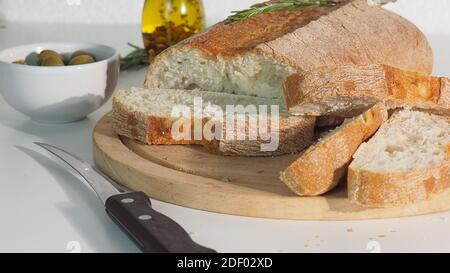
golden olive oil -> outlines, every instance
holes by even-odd
[[[142,30],[144,42],[147,51],[150,58],[155,56],[167,48],[201,31],[205,25],[203,4],[201,0],[146,0],[144,6],[142,18]]]

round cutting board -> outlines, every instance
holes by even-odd
[[[346,187],[341,187],[326,195],[319,197],[299,197],[293,194],[278,178],[280,172],[296,159],[299,155],[293,155],[270,158],[253,158],[225,157],[212,154],[200,147],[192,146],[147,146],[119,136],[112,130],[110,117],[107,115],[99,121],[94,131],[94,159],[98,168],[116,181],[134,190],[143,191],[155,199],[186,207],[213,212],[244,216],[281,219],[312,220],[356,220],[390,218],[418,215],[450,210],[450,191],[445,192],[428,201],[400,208],[378,209],[363,208],[350,203],[346,197]]]

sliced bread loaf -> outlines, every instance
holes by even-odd
[[[356,66],[350,65],[319,68],[306,73],[293,75],[288,78],[283,86],[287,105],[291,113],[299,115],[311,115],[318,116],[325,115],[352,116],[362,112],[378,102],[385,101],[392,107],[410,106],[420,109],[433,109],[439,112],[448,114],[450,110],[450,90],[449,79],[442,77],[434,77],[423,73],[406,71],[386,65]]]
[[[282,98],[282,84],[289,75],[306,71],[323,66],[351,64],[360,65],[368,65],[374,63],[383,63],[410,70],[431,73],[433,62],[432,51],[425,37],[417,27],[403,18],[378,6],[369,6],[366,0],[342,0],[335,4],[302,10],[287,10],[264,13],[248,19],[230,23],[225,21],[213,26],[203,33],[198,35],[167,50],[158,56],[149,67],[145,84],[149,88],[194,89],[271,98]]]
[[[120,91],[116,94],[113,100],[113,127],[118,134],[147,144],[158,145],[181,144],[185,145],[192,144],[202,145],[215,152],[224,155],[249,156],[273,156],[298,152],[303,150],[312,143],[314,135],[315,117],[293,117],[288,115],[285,109],[280,109],[280,117],[267,116],[268,127],[266,133],[270,133],[270,139],[261,135],[262,130],[260,117],[264,113],[245,113],[233,116],[236,126],[227,126],[226,106],[233,106],[268,106],[268,112],[271,106],[280,104],[280,100],[263,99],[259,98],[193,90],[189,91],[179,90],[130,88],[130,90]],[[173,111],[176,106],[187,107],[190,111],[187,116],[174,116]],[[203,112],[203,116],[194,116],[194,98],[202,98],[202,104],[199,109]],[[217,138],[204,138],[203,129],[207,124],[212,125],[212,131]],[[238,119],[243,119],[244,132],[237,129]],[[178,132],[173,131],[175,124],[187,126]],[[196,123],[200,125],[200,136],[195,137],[196,131],[194,127]],[[174,137],[174,133],[184,135],[188,133],[188,138],[182,138]],[[256,127],[250,121],[250,116],[258,122]],[[275,149],[265,148],[270,143],[275,144]],[[217,113],[224,114],[218,119]],[[215,131],[217,127],[221,127],[221,131]],[[253,133],[257,138],[249,138]],[[273,128],[272,121],[276,122]]]
[[[338,185],[341,179],[345,177],[349,163],[351,162],[353,155],[361,144],[373,135],[386,119],[388,114],[383,104],[377,104],[367,112],[354,119],[348,120],[341,126],[329,133],[306,151],[298,160],[294,162],[291,166],[281,173],[281,180],[296,194],[302,196],[317,196],[328,192]]]
[[[383,125],[375,136],[369,141],[361,146],[355,155],[354,160],[350,166],[348,177],[348,191],[350,200],[360,205],[372,207],[389,207],[409,204],[428,199],[435,194],[439,193],[450,186],[450,126],[448,117],[444,117],[421,112],[405,110],[393,115],[387,123]]]

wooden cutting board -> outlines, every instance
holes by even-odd
[[[297,197],[278,179],[279,173],[299,156],[293,155],[271,158],[247,158],[218,156],[207,152],[203,148],[194,146],[147,146],[116,135],[112,129],[110,116],[106,115],[99,122],[94,131],[94,158],[98,168],[118,182],[132,189],[146,192],[152,198],[185,207],[219,213],[254,217],[303,220],[359,220],[389,218],[419,215],[450,210],[450,191],[447,191],[431,200],[402,208],[378,209],[368,209],[351,204],[346,198],[346,187],[341,187],[322,197]]]

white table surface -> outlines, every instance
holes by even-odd
[[[110,103],[84,121],[65,125],[43,125],[32,122],[25,116],[15,111],[0,97],[0,252],[69,252],[74,249],[83,252],[138,252],[137,248],[105,214],[102,205],[90,189],[81,183],[64,167],[39,148],[32,145],[33,141],[46,142],[71,151],[80,157],[92,162],[92,130],[97,120],[112,108]],[[367,252],[371,249],[387,252],[450,252],[450,212],[425,216],[386,220],[351,222],[312,222],[257,219],[208,213],[154,201],[155,209],[171,217],[188,230],[196,241],[222,252]],[[110,44],[123,52],[127,52],[126,42],[140,43],[139,26],[111,26],[8,23],[5,29],[0,28],[0,49],[16,45],[42,41],[86,41]],[[429,36],[436,55],[435,73],[450,76],[450,36]],[[145,70],[126,73],[121,74],[118,89],[142,84]]]

